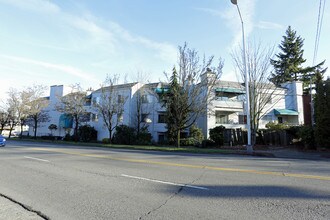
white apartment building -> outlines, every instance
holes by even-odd
[[[167,90],[161,83],[156,83],[144,84],[138,82],[113,86],[119,101],[124,97],[125,99],[123,114],[113,119],[114,121],[136,128],[139,123],[141,127],[146,127],[151,134],[154,142],[163,141],[166,137],[165,108],[159,94]],[[245,109],[244,105],[245,101],[245,89],[243,85],[237,82],[219,81],[213,89],[214,100],[208,106],[204,106],[207,110],[197,121],[197,126],[201,128],[205,137],[208,137],[208,130],[221,124],[227,128],[246,128],[246,124]],[[282,123],[286,122],[295,125],[304,124],[302,96],[303,92],[301,82],[290,82],[278,87],[270,86],[262,91],[258,91],[258,95],[264,95],[272,92],[272,96],[268,101],[262,112],[262,117],[259,124],[259,128],[264,128],[267,123],[271,121]],[[47,135],[51,134],[47,127],[51,124],[57,125],[58,129],[52,134],[56,136],[63,136],[72,129],[73,123],[68,120],[63,113],[57,112],[55,108],[59,101],[59,97],[67,95],[70,91],[69,87],[60,85],[50,87],[49,105],[47,109],[50,116],[50,121],[46,123],[41,123],[37,131],[37,136]],[[101,90],[99,89],[90,93],[86,98],[86,109],[90,114],[90,121],[86,123],[94,127],[98,132],[98,140],[109,137],[109,133],[103,122],[101,115],[94,109],[94,104],[101,101]],[[137,114],[140,114],[140,122],[137,121]],[[32,127],[29,131],[30,135],[34,133]]]

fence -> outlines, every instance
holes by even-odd
[[[263,145],[281,146],[285,146],[292,145],[294,137],[294,136],[287,131],[285,130],[280,131],[262,130],[257,131],[256,144]],[[236,129],[226,129],[224,133],[224,144],[228,146],[237,145],[242,145],[247,144],[247,131],[245,131],[240,128]]]

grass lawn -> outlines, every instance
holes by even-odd
[[[152,151],[175,152],[193,153],[206,154],[235,154],[240,153],[244,154],[244,152],[235,150],[216,148],[208,148],[186,147],[182,147],[166,146],[144,145],[120,145],[114,144],[92,143],[77,142],[67,141],[55,141],[36,139],[38,140],[30,139],[26,139],[12,138],[8,140],[23,141],[39,142],[46,143],[50,143],[62,145],[85,146],[96,147],[100,147],[116,149],[122,149],[145,150]]]

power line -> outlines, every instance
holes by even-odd
[[[322,4],[322,0],[320,0],[318,14],[317,28],[316,33],[315,43],[314,48],[313,65],[315,64],[315,63],[318,51],[319,44],[321,33],[322,26],[324,14],[325,8],[325,4],[326,0],[323,0],[323,7]]]

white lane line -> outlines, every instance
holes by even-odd
[[[143,180],[153,182],[165,184],[170,185],[180,186],[185,187],[197,189],[204,190],[209,190],[208,188],[197,186],[190,185],[186,184],[182,184],[170,182],[157,180],[153,179],[150,179],[142,177],[132,176],[124,174],[121,174],[121,176],[135,179]]]
[[[36,158],[32,157],[24,156],[24,158],[35,160],[45,162],[51,162],[49,160],[39,159],[41,158]]]

